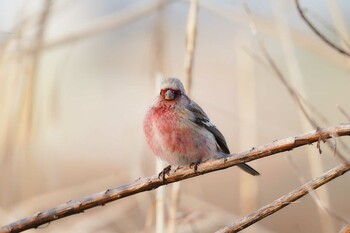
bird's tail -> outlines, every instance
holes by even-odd
[[[254,176],[256,176],[260,175],[260,173],[248,165],[244,163],[236,165],[246,172]]]

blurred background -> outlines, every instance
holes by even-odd
[[[0,1],[0,226],[65,202],[158,173],[156,161],[146,143],[142,127],[144,114],[157,95],[157,81],[159,76],[173,76],[185,80],[186,36],[190,2],[171,0],[128,1],[124,0],[56,0]],[[276,0],[254,1],[201,0],[197,4],[197,29],[189,94],[207,113],[224,135],[232,152],[238,152],[282,138],[298,135],[315,129],[307,120],[283,84],[268,65],[259,45],[260,40],[291,86],[301,95],[310,115],[322,128],[349,121],[339,108],[350,114],[350,60],[329,47],[312,32],[301,19],[292,0]],[[301,176],[308,180],[325,172],[341,162],[327,146],[321,142],[323,154],[319,154],[315,144],[249,163],[263,175],[251,178],[236,167],[181,182],[180,192],[175,196],[171,190],[174,184],[166,186],[162,200],[164,227],[168,232],[213,232],[231,223],[287,193],[301,184],[299,180]],[[326,213],[308,196],[243,231],[248,232],[338,232],[350,218],[350,176],[346,174],[317,190],[319,197],[340,219]],[[40,227],[40,232],[155,232],[157,219],[155,191],[132,196]],[[308,18],[332,41],[349,51],[350,2],[346,0],[302,0],[301,4]],[[338,150],[349,153],[339,142],[350,145],[349,138],[338,139]],[[293,158],[294,169],[287,157]],[[176,208],[175,218],[169,213]],[[252,34],[252,27],[256,29],[257,35]],[[176,227],[168,227],[172,220]]]

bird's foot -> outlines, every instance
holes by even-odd
[[[174,173],[179,169],[182,167],[179,165],[175,168]]]
[[[197,161],[192,163],[188,166],[191,168],[193,167],[194,168],[194,172],[197,173],[198,167],[198,166],[201,162],[201,160],[199,160]]]
[[[158,177],[160,180],[161,178],[164,183],[166,180],[165,176],[168,175],[169,177],[169,173],[171,170],[171,165],[170,165],[166,167],[158,174]]]

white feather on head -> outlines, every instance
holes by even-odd
[[[162,80],[161,85],[161,89],[167,89],[180,90],[182,94],[185,94],[185,90],[183,85],[179,79],[175,78],[166,78]]]

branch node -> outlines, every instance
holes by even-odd
[[[318,139],[316,147],[318,150],[320,155],[321,153],[322,155],[322,151],[321,148],[320,143],[322,139],[321,140],[321,135]]]
[[[37,218],[43,213],[39,211],[36,215]]]
[[[108,193],[112,190],[108,189],[104,192],[105,195],[110,194]]]

